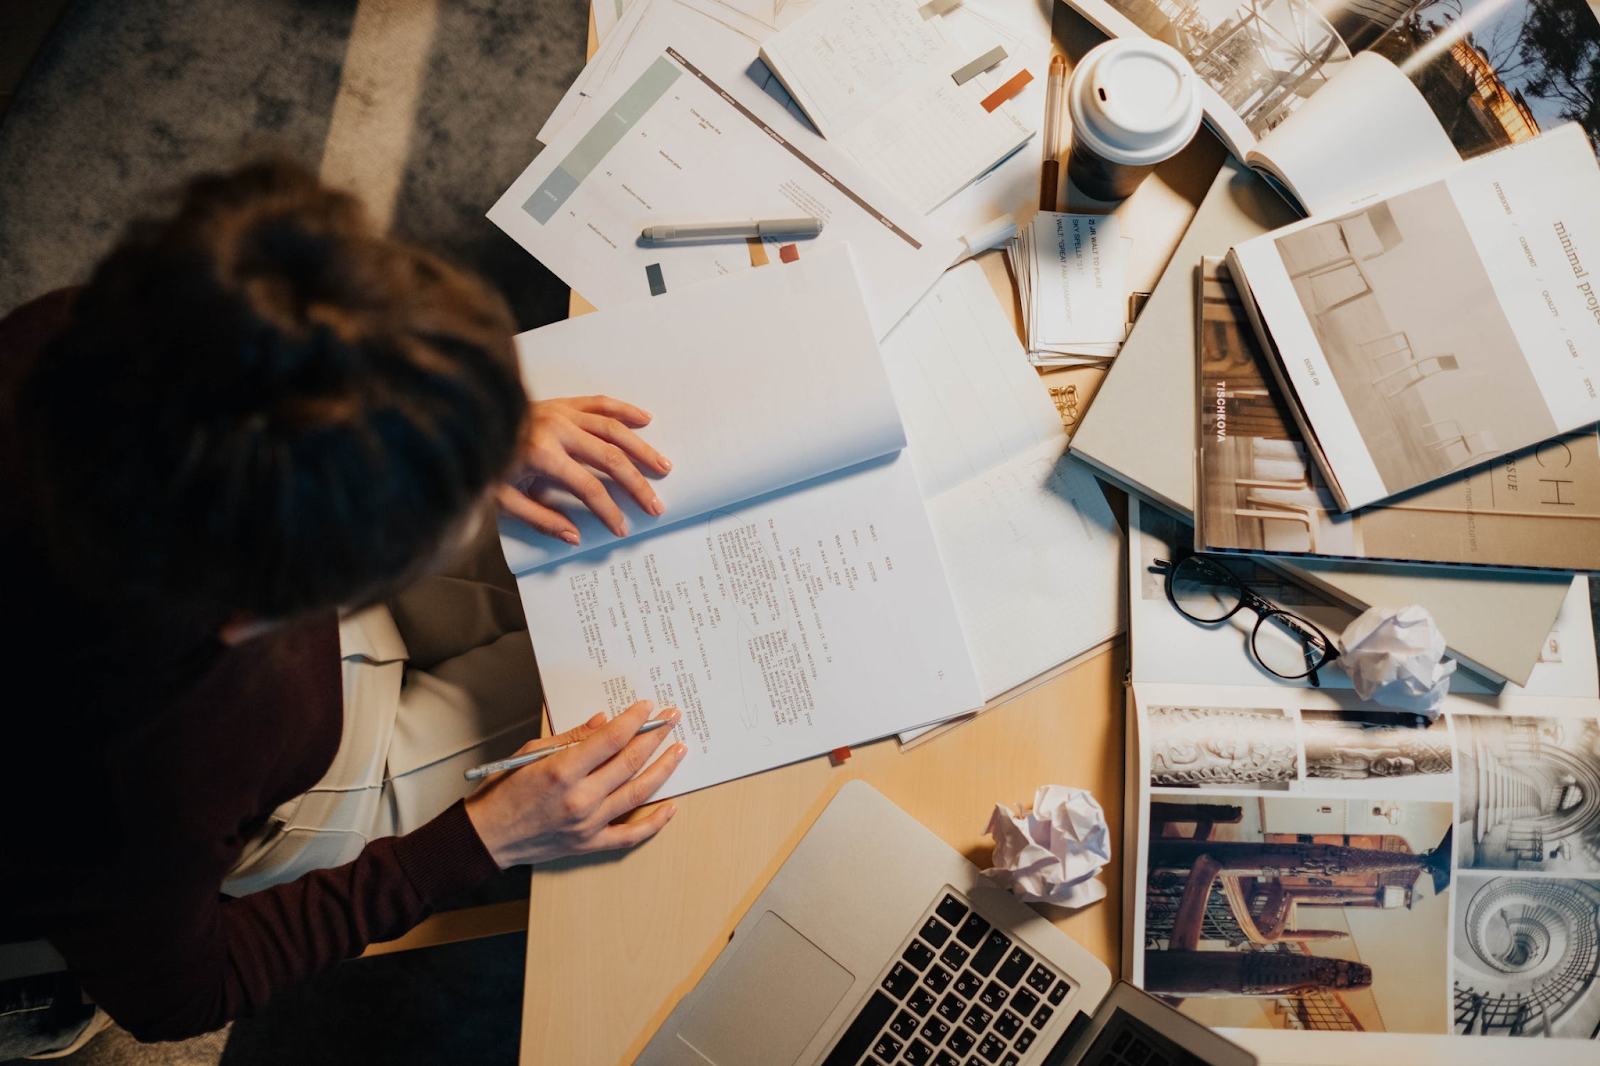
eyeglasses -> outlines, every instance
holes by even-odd
[[[1318,670],[1339,657],[1333,642],[1312,622],[1277,607],[1245,586],[1231,570],[1212,559],[1199,555],[1188,555],[1175,564],[1158,559],[1152,569],[1164,573],[1167,598],[1179,612],[1192,621],[1205,625],[1218,625],[1247,607],[1259,616],[1251,636],[1250,650],[1259,664],[1273,674],[1286,679],[1307,678],[1313,687],[1319,687]]]

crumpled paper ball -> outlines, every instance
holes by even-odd
[[[1390,707],[1437,718],[1457,663],[1443,659],[1447,644],[1429,612],[1421,606],[1413,605],[1402,609],[1370,608],[1351,623],[1338,638],[1340,654],[1338,662],[1352,680],[1357,696]]]
[[[1110,838],[1102,807],[1087,790],[1049,784],[1038,789],[1031,812],[1018,815],[1004,804],[997,804],[985,831],[995,840],[993,867],[982,872],[1023,900],[1077,908],[1102,899],[1106,894],[1105,885],[1097,879],[1098,871],[1111,860]]]

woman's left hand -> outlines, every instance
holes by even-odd
[[[563,514],[530,498],[530,492],[543,479],[569,490],[618,537],[627,536],[627,521],[596,471],[604,473],[632,496],[646,513],[660,516],[665,508],[640,467],[660,476],[671,471],[671,463],[633,431],[650,423],[651,415],[640,408],[606,396],[589,396],[536,401],[531,404],[531,425],[520,475],[497,490],[499,508],[546,535],[574,545],[580,543],[577,527]]]

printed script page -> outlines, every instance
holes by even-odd
[[[640,697],[679,707],[684,717],[674,734],[690,752],[661,795],[679,794],[973,709],[983,702],[909,460],[903,452],[758,500],[717,511],[691,523],[574,557],[518,577],[552,723],[558,731],[576,726],[600,709],[613,715]]]

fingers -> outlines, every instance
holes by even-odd
[[[663,786],[682,762],[688,751],[687,746],[680,743],[673,745],[635,777],[625,781],[600,804],[596,816],[608,822],[615,821],[649,801]],[[620,754],[610,762],[614,763],[623,758]]]
[[[542,738],[524,746],[529,750],[534,748],[580,741],[605,725],[607,720],[605,712],[598,712],[588,720],[576,727],[548,738]]]
[[[572,493],[617,537],[625,537],[627,533],[626,521],[620,509],[597,477],[569,455],[562,455],[552,459],[549,469],[545,471],[546,476]]]
[[[660,474],[664,475],[672,469],[672,464],[635,432],[617,418],[585,413],[579,413],[575,423],[588,433],[621,449],[628,457],[641,463]]]
[[[542,534],[575,545],[579,544],[579,534],[575,525],[558,511],[533,501],[512,485],[504,484],[496,489],[497,503],[504,512],[523,522]]]
[[[613,718],[601,728],[588,735],[580,745],[556,757],[580,776],[587,776],[626,747],[654,709],[654,702],[641,699]]]
[[[618,790],[643,770],[656,750],[671,736],[671,725],[629,738],[620,751],[592,772],[591,779],[606,794]],[[656,717],[674,724],[682,717],[676,708],[669,708]],[[644,801],[643,797],[628,808]]]
[[[568,455],[606,473],[632,496],[647,514],[658,516],[664,512],[664,506],[649,482],[641,473],[628,453],[618,446],[576,425],[567,433],[563,443]],[[604,423],[608,422],[621,432],[638,438],[615,420],[595,419],[591,416],[580,416]]]
[[[617,419],[631,426],[645,426],[653,419],[650,413],[634,405],[603,395],[575,397],[564,401],[576,410]]]
[[[676,813],[676,805],[667,802],[643,818],[616,825],[609,825],[589,840],[588,851],[611,850],[634,847],[658,833]]]

